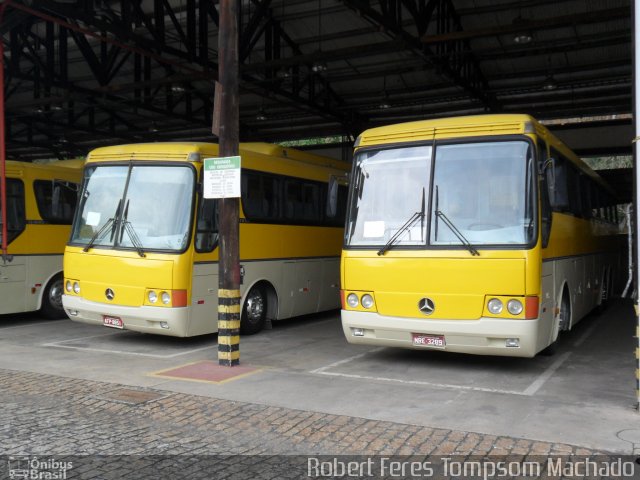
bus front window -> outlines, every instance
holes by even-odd
[[[435,245],[459,245],[463,243],[448,226],[444,224],[441,217],[445,215],[471,245],[528,244],[533,240],[533,191],[531,148],[526,141],[506,141],[502,142],[488,142],[438,146],[436,150],[431,208],[430,244]]]
[[[134,248],[140,252],[146,250],[180,251],[187,247],[194,185],[194,172],[189,166],[146,165],[120,166],[104,165],[90,168],[86,171],[80,205],[74,224],[71,242],[77,245]]]
[[[423,202],[427,201],[429,186],[429,166],[431,154],[431,145],[418,147],[402,148],[365,152],[360,153],[355,160],[356,165],[352,181],[354,185],[349,208],[345,236],[346,244],[350,246],[386,246],[408,246],[425,245],[427,219],[420,213],[424,212]]]

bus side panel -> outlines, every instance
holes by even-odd
[[[26,256],[14,256],[10,262],[0,262],[0,297],[2,300],[0,303],[0,314],[7,314],[28,311],[26,303],[27,290],[26,285]]]
[[[187,330],[187,336],[198,335],[217,332],[218,310],[218,262],[210,262],[194,263],[193,270],[193,275],[191,293],[191,309],[189,323]]]
[[[558,332],[558,326],[556,321],[555,308],[556,302],[555,298],[554,277],[554,261],[549,261],[542,264],[542,286],[540,312],[540,333],[536,350],[539,351],[545,348],[553,342],[557,338]]]

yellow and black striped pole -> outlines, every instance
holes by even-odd
[[[239,339],[240,311],[239,218],[239,198],[224,198],[219,200],[219,270],[218,309],[218,365],[229,366],[240,365]],[[221,157],[237,156],[239,151],[238,56],[238,32],[237,28],[238,0],[221,0],[219,4],[219,34],[218,38],[219,48],[218,57],[219,61],[218,74],[221,93],[215,96],[221,104],[213,107],[219,111],[218,127],[219,141],[219,153]]]
[[[218,292],[218,357],[220,365],[233,366],[239,364],[240,353],[239,348],[240,318],[240,290],[228,290],[220,288]]]

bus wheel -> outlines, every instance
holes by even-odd
[[[63,279],[62,275],[57,275],[46,285],[43,295],[41,311],[44,316],[50,319],[58,319],[66,317],[62,302],[62,295],[64,290]]]
[[[258,286],[254,286],[247,295],[242,309],[240,331],[243,335],[251,335],[257,333],[263,329],[265,324],[267,309],[267,302],[266,295],[263,289]]]

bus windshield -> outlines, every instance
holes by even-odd
[[[384,246],[396,235],[393,248],[428,246],[463,246],[473,253],[477,245],[526,245],[534,239],[535,180],[531,145],[523,140],[494,142],[480,142],[436,145],[434,153],[430,145],[363,152],[356,157],[351,198],[345,232],[346,246]],[[428,215],[421,215],[424,189],[427,193]],[[408,226],[404,225],[413,216],[417,219]]]
[[[85,172],[80,204],[72,232],[71,243],[88,247],[101,246],[130,249],[134,248],[140,253],[146,250],[181,251],[185,249],[188,241],[194,189],[194,170],[188,166],[182,165],[171,166],[164,165],[102,165],[88,167]]]

